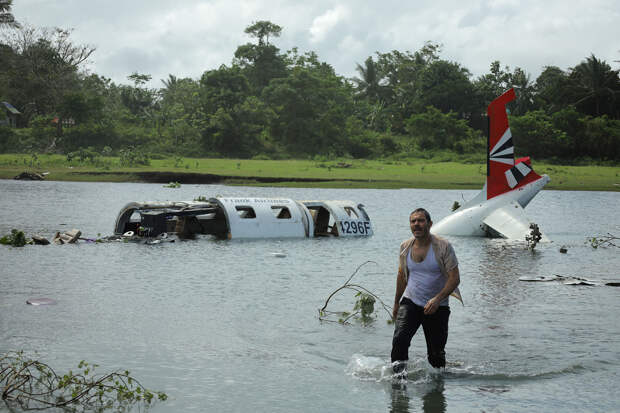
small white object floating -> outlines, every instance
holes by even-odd
[[[55,300],[48,298],[30,298],[25,302],[29,305],[37,306],[44,305],[53,305],[57,303]]]
[[[369,217],[362,204],[357,204],[351,201],[328,200],[324,201],[316,200],[300,201],[284,198],[233,198],[215,197],[205,201],[169,202],[131,202],[123,207],[116,218],[114,233],[118,235],[134,234],[134,236],[152,238],[173,234],[181,238],[202,234],[211,235],[223,239],[299,238],[308,238],[325,236],[338,237],[364,237],[373,235],[373,229]]]
[[[272,252],[271,255],[278,258],[283,258],[287,256],[286,253],[282,252]]]

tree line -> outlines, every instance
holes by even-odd
[[[620,158],[620,72],[592,54],[568,70],[548,65],[534,81],[521,67],[512,69],[496,61],[490,64],[489,73],[475,78],[462,64],[441,58],[441,45],[429,41],[418,51],[377,53],[356,66],[357,76],[350,79],[337,74],[331,65],[320,60],[315,52],[300,52],[296,47],[283,53],[274,43],[284,28],[268,21],[257,21],[244,30],[253,40],[237,47],[230,63],[205,71],[199,79],[179,78],[172,74],[162,80],[160,89],[149,87],[150,74],[131,73],[128,84],[117,84],[104,76],[84,70],[85,63],[94,55],[95,47],[73,43],[70,29],[23,27],[13,20],[11,25],[2,29],[0,36],[0,101],[7,102],[19,110],[16,129],[0,125],[0,152],[43,152],[70,153],[84,147],[103,154],[117,154],[130,149],[152,154],[200,157],[231,157],[269,159],[321,157],[343,157],[366,158],[431,156],[439,152],[463,156],[486,156],[486,108],[489,102],[513,86],[518,98],[508,106],[516,153],[550,160],[616,163]]]

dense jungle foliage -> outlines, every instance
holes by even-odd
[[[268,21],[258,21],[244,30],[254,40],[238,47],[230,64],[204,71],[200,79],[179,78],[171,73],[158,90],[148,86],[152,76],[135,72],[128,76],[128,84],[117,84],[103,76],[83,70],[86,62],[94,55],[94,47],[73,43],[70,30],[27,27],[6,23],[0,30],[0,102],[8,102],[21,113],[12,117],[17,127],[9,127],[10,111],[0,104],[0,152],[118,155],[145,160],[150,156],[229,157],[267,159],[330,157],[381,158],[427,157],[441,150],[478,160],[486,153],[486,105],[512,86],[518,98],[508,106],[517,154],[570,163],[617,163],[620,158],[620,72],[592,54],[568,70],[548,65],[534,82],[524,70],[491,62],[489,73],[476,78],[461,64],[441,58],[441,45],[429,41],[419,51],[376,53],[357,66],[358,77],[344,78],[313,52],[281,51],[274,43],[283,28]]]

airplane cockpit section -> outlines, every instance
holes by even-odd
[[[123,207],[117,217],[114,230],[115,235],[129,237],[160,237],[164,234],[176,235],[180,238],[191,238],[201,234],[223,239],[295,238],[330,237],[357,237],[374,235],[371,222],[362,204],[356,204],[351,201],[300,201],[284,198],[234,198],[217,197],[202,201],[174,202],[131,202]]]

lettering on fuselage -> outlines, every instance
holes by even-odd
[[[366,235],[368,235],[370,231],[370,222],[366,221],[339,221],[341,234]]]
[[[237,204],[265,203],[272,204],[287,204],[291,201],[287,199],[267,199],[261,198],[229,199],[224,199],[221,201]]]

